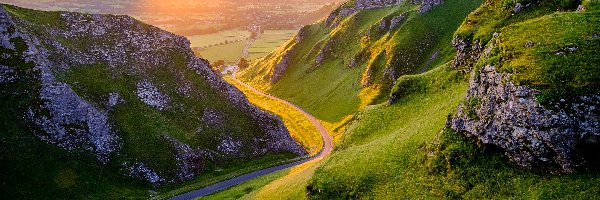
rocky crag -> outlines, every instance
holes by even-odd
[[[28,94],[16,88],[10,91],[3,91],[2,95],[11,96],[28,95],[35,100],[25,109],[15,111],[20,116],[13,116],[15,120],[24,120],[32,125],[30,131],[40,139],[74,153],[91,154],[103,163],[120,162],[126,175],[137,177],[153,184],[190,180],[203,173],[208,165],[219,165],[231,159],[246,161],[269,154],[289,152],[298,155],[303,155],[307,152],[294,141],[280,119],[251,105],[240,91],[225,82],[211,70],[207,61],[194,56],[187,39],[144,24],[126,16],[92,15],[64,12],[41,12],[0,4],[0,41],[2,52],[0,66],[0,86],[25,81],[32,85],[34,93]],[[155,159],[157,155],[143,155],[144,147],[150,152],[156,151],[153,146],[172,150],[161,155],[163,160]],[[152,127],[148,123],[158,123]]]
[[[497,72],[494,66],[488,65],[470,79],[467,95],[467,102],[459,106],[457,114],[449,122],[450,128],[465,133],[469,137],[477,139],[483,145],[487,145],[504,150],[511,161],[523,167],[530,168],[544,166],[555,166],[565,171],[569,172],[585,163],[585,154],[590,153],[586,148],[597,145],[600,138],[600,109],[600,95],[580,95],[575,101],[556,103],[556,109],[543,107],[535,97],[536,91],[525,86],[521,86],[511,83],[511,74]]]
[[[500,150],[514,163],[528,169],[541,169],[565,172],[572,172],[594,164],[599,160],[593,155],[600,145],[600,94],[593,89],[598,80],[593,78],[582,84],[554,96],[549,100],[541,101],[540,97],[548,97],[548,88],[563,87],[556,82],[547,83],[542,87],[532,84],[532,81],[516,81],[523,80],[524,74],[537,72],[522,71],[518,74],[510,71],[507,66],[514,66],[518,56],[530,52],[540,52],[529,57],[529,61],[521,69],[538,67],[543,69],[558,64],[565,73],[574,73],[559,81],[564,85],[578,81],[574,79],[593,72],[569,71],[596,62],[584,53],[598,51],[598,46],[589,44],[597,43],[594,32],[599,30],[592,25],[598,19],[595,13],[583,13],[585,6],[554,4],[550,1],[543,3],[515,4],[509,7],[497,8],[495,4],[487,3],[478,11],[483,12],[493,9],[497,12],[504,12],[505,19],[500,18],[495,21],[487,21],[480,18],[490,17],[476,12],[469,17],[458,32],[453,42],[458,54],[452,63],[455,70],[471,74],[466,100],[448,122],[449,127],[462,133],[482,146]],[[513,27],[536,28],[537,24],[545,23],[546,33],[530,33],[521,31],[518,35],[504,36],[513,30],[499,28],[485,34],[473,35],[476,26],[488,25],[483,23],[498,23],[503,22],[512,22]],[[526,35],[552,34],[559,31],[572,35],[570,39],[580,45],[563,44],[557,39],[546,41],[546,36],[538,38]],[[578,28],[561,31],[562,25],[554,27],[547,25],[567,23],[559,20],[574,20],[582,24],[574,23]],[[533,23],[514,21],[519,15],[530,16],[522,20],[537,20]],[[549,76],[553,71],[548,70],[533,77]],[[550,13],[556,9],[567,11],[559,15]],[[580,62],[575,62],[580,57],[587,57]],[[514,41],[520,41],[522,36],[524,40],[513,45]],[[552,37],[562,37],[562,34],[556,34]],[[503,53],[498,48],[504,48]],[[576,30],[587,30],[582,32]]]

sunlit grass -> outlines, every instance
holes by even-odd
[[[292,137],[297,141],[308,151],[311,156],[317,154],[323,148],[323,140],[318,130],[304,115],[304,114],[292,107],[280,101],[256,93],[245,86],[235,81],[230,77],[224,78],[231,84],[235,86],[243,92],[251,103],[262,109],[270,112],[280,117],[289,131]]]
[[[319,158],[288,169],[276,172],[256,178],[239,185],[205,197],[199,199],[259,199],[263,200],[298,199],[306,199],[305,189],[318,166],[322,163],[323,158]]]

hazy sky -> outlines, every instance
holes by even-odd
[[[96,13],[117,13],[119,14],[144,12],[147,13],[158,12],[162,13],[183,14],[191,12],[197,12],[210,11],[218,6],[231,5],[240,5],[258,2],[282,3],[307,2],[319,4],[324,4],[341,1],[341,0],[257,0],[0,0],[0,2],[30,8],[48,10],[63,10]]]

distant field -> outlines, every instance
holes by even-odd
[[[242,51],[245,45],[246,45],[246,41],[239,42],[231,43],[228,44],[215,46],[207,48],[205,50],[196,52],[200,54],[200,57],[204,58],[208,60],[212,63],[218,60],[224,60],[228,64],[234,64],[238,62],[241,57]]]
[[[264,34],[259,37],[252,45],[249,50],[248,60],[260,58],[265,56],[276,49],[294,36],[297,32],[297,30],[266,30]],[[212,62],[219,60],[224,60],[228,64],[234,64],[238,62],[241,57],[243,49],[246,44],[246,40],[243,41],[220,45],[212,46],[198,52],[200,56]],[[233,38],[238,38],[234,35],[240,36],[243,35],[242,31],[231,30],[218,33],[199,36],[188,37],[192,42],[192,47],[205,46],[197,44],[219,44],[221,42],[215,42],[218,40],[226,41],[224,38],[230,38],[229,41]],[[251,33],[247,32],[248,36]],[[211,43],[211,40],[216,40]]]
[[[283,44],[294,36],[297,32],[297,30],[266,30],[265,33],[254,42],[249,51],[249,60],[260,58],[265,56]]]
[[[190,36],[186,37],[190,40],[191,44],[191,47],[202,47],[210,45],[214,45],[218,44],[223,43],[227,40],[228,41],[235,41],[244,40],[249,37],[251,33],[249,31],[243,30],[226,30],[228,31],[223,31],[211,34],[199,35]]]

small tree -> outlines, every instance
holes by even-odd
[[[214,62],[211,66],[213,70],[218,72],[222,70],[220,69],[225,65],[225,61],[223,60],[218,60]]]
[[[243,70],[249,67],[249,64],[247,60],[243,58],[242,57],[238,63],[238,67],[241,69],[239,70]]]

